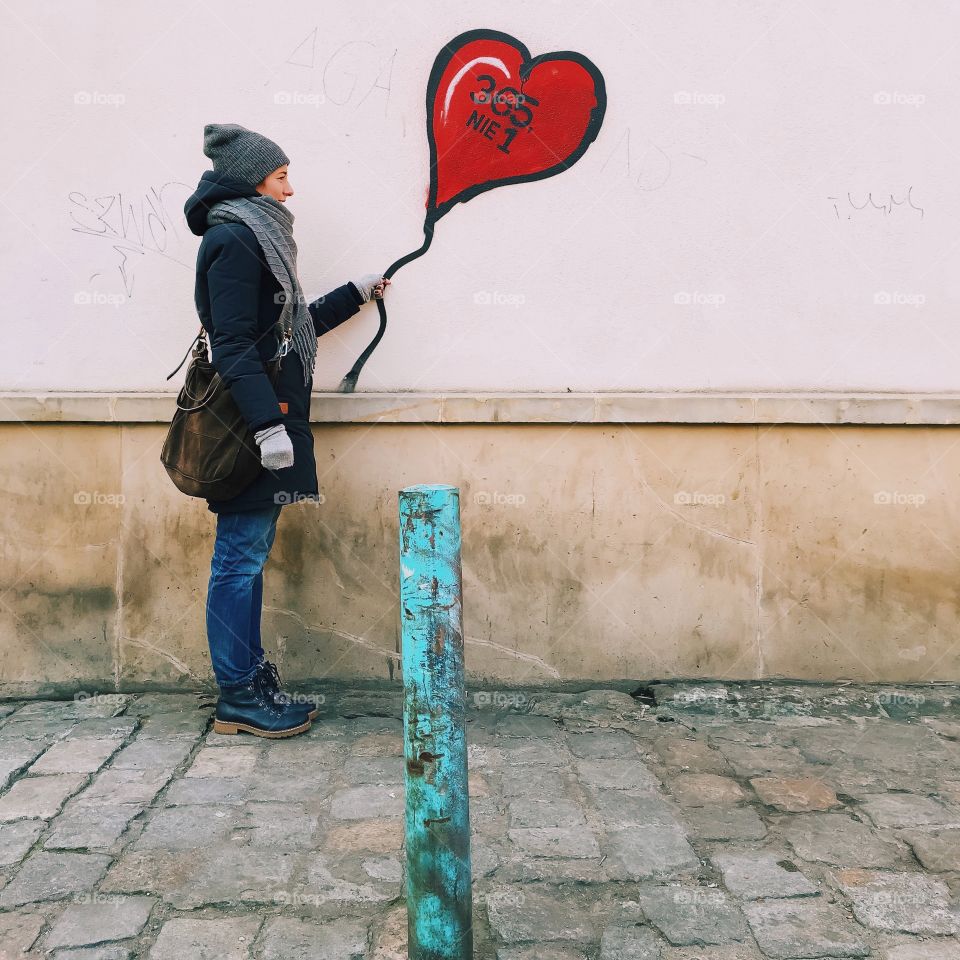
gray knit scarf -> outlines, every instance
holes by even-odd
[[[293,348],[300,358],[304,369],[304,385],[308,384],[313,373],[317,349],[316,329],[304,299],[297,273],[297,247],[293,237],[294,213],[284,204],[265,194],[254,197],[243,197],[219,201],[210,207],[207,218],[208,225],[227,222],[245,223],[255,234],[271,272],[283,289],[284,298],[279,320],[283,330],[291,332]]]

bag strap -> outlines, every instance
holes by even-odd
[[[276,361],[276,372],[279,373],[282,359],[290,351],[292,344],[292,337],[289,330],[281,327],[282,333],[277,354],[270,362]],[[201,325],[199,331],[190,344],[181,362],[165,379],[169,380],[179,371],[193,350],[198,341],[202,341],[202,350],[206,353],[206,329]],[[281,326],[279,319],[276,325]]]
[[[183,358],[177,368],[169,374],[166,378],[168,380],[174,376],[180,369],[186,361],[198,340],[204,340],[205,336],[205,329],[202,324],[198,333],[191,342]]]

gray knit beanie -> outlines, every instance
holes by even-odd
[[[289,159],[277,144],[265,137],[238,124],[207,124],[204,128],[203,153],[212,160],[214,172],[228,175],[255,186],[262,182],[265,177],[281,166],[290,163]]]

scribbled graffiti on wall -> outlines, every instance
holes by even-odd
[[[116,255],[115,269],[119,272],[127,298],[133,296],[135,284],[134,258],[156,253],[193,271],[193,264],[178,258],[172,251],[174,242],[186,233],[180,227],[179,209],[183,201],[178,197],[189,195],[191,185],[178,181],[170,181],[158,187],[151,187],[135,198],[123,193],[91,195],[78,191],[68,193],[69,215],[75,232],[107,242]]]
[[[878,203],[872,192],[868,192],[865,199],[855,198],[851,192],[847,191],[845,197],[831,196],[827,198],[833,202],[836,218],[841,220],[841,204],[848,220],[853,219],[853,213],[868,210],[877,210],[889,215],[899,206],[919,213],[921,220],[925,214],[925,209],[917,204],[912,195],[914,188],[910,185],[902,199],[897,199],[892,192],[887,194],[887,198],[882,200]]]

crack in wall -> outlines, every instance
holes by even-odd
[[[628,449],[628,455],[627,460],[636,479],[644,490],[650,494],[653,498],[667,513],[683,523],[708,534],[714,536],[751,546],[757,546],[753,540],[742,539],[696,522],[687,517],[669,505],[653,488],[639,470],[634,456],[629,456],[633,452]],[[627,436],[623,435],[623,445],[627,446]]]
[[[320,632],[330,633],[391,659],[394,659],[399,662],[401,658],[399,654],[390,651],[363,637],[325,625],[308,623],[302,616],[292,609],[272,606],[264,604],[263,610],[288,616],[296,621],[303,629],[312,634]]]
[[[548,675],[556,679],[560,678],[560,672],[542,659],[530,654],[526,654],[495,642],[475,637],[465,636],[463,640],[467,643],[490,647],[500,652],[507,654],[515,659],[538,667]]]
[[[331,627],[309,623],[298,613],[292,609],[265,605],[262,609],[288,616],[296,621],[303,629],[312,634],[320,632],[330,633],[357,645],[386,657],[388,661],[402,662],[402,653],[386,649],[363,637]],[[552,678],[560,679],[560,672],[542,659],[530,654],[526,654],[495,642],[475,637],[464,636],[465,643],[489,647],[506,654],[515,659],[536,666]]]
[[[758,679],[764,676],[764,664],[762,642],[762,583],[763,561],[760,543],[762,532],[762,486],[759,443],[759,424],[754,428],[756,432],[755,451],[757,470],[757,507],[752,533],[753,539],[745,539],[736,537],[697,523],[675,509],[654,490],[638,467],[635,457],[627,456],[634,476],[644,491],[648,492],[664,511],[685,525],[691,526],[709,535],[722,538],[754,548],[757,564],[757,572],[755,578],[755,620],[756,624],[755,645],[755,675]],[[623,444],[627,446],[627,436],[623,435]]]
[[[192,671],[187,664],[172,654],[153,643],[142,638],[124,636],[118,635],[118,647],[122,640],[152,652],[173,665],[184,674],[198,681],[204,680]]]

